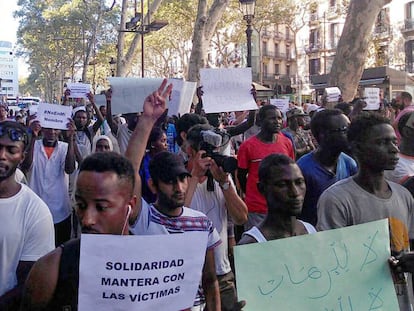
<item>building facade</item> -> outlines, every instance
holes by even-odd
[[[414,45],[414,1],[400,0],[394,0],[383,8],[379,14],[373,28],[365,68],[380,68],[376,70],[368,71],[367,76],[371,76],[371,72],[380,73],[392,73],[391,75],[372,79],[363,79],[361,86],[374,86],[383,88],[389,98],[394,97],[396,92],[406,89],[411,90],[412,81],[410,77],[414,70],[414,55],[413,51]],[[316,0],[308,8],[307,18],[308,22],[306,26],[302,28],[297,37],[298,55],[298,75],[303,83],[303,89],[316,89],[313,93],[313,99],[322,92],[323,76],[328,75],[331,69],[338,43],[344,27],[349,1],[337,0]],[[398,71],[403,73],[395,82],[390,80],[390,76],[395,77]],[[408,83],[400,84],[405,79]],[[378,81],[386,81],[386,83],[378,83]]]
[[[15,97],[19,94],[18,75],[18,60],[15,56],[12,49],[12,43],[7,41],[0,41],[0,97],[6,96],[7,97]]]

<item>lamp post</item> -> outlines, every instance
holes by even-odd
[[[115,75],[115,71],[116,63],[117,63],[115,59],[112,56],[109,62],[111,72],[111,76],[114,77]]]
[[[137,1],[135,0],[135,15],[130,21],[125,24],[125,29],[119,32],[128,32],[139,33],[141,36],[141,76],[143,79],[144,75],[144,35],[153,31],[157,31],[169,24],[167,21],[159,20],[150,21],[149,6],[149,0],[148,5],[146,16],[144,18],[144,0],[141,0],[141,12],[137,12]]]
[[[246,30],[247,42],[247,67],[251,67],[252,55],[252,49],[251,38],[253,30],[252,29],[252,21],[254,17],[255,8],[255,4],[256,0],[239,0],[240,6],[240,8],[243,14],[243,19],[246,20],[247,26]]]

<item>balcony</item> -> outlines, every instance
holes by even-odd
[[[373,33],[374,38],[378,40],[387,40],[390,38],[391,34],[391,29],[390,25],[379,25],[375,27]]]
[[[262,51],[262,56],[264,57],[278,59],[286,59],[286,53],[282,53],[278,51]]]
[[[404,25],[402,29],[402,32],[405,37],[412,36],[414,35],[414,19],[406,19],[404,23]]]
[[[318,42],[316,43],[312,43],[306,46],[305,48],[305,52],[308,54],[312,53],[316,53],[320,51],[322,48],[320,43]]]
[[[309,24],[313,26],[318,25],[319,25],[320,21],[319,17],[317,12],[312,12],[314,13],[310,13],[309,18]]]
[[[278,40],[279,41],[284,39],[283,34],[281,32],[275,31],[274,34],[274,40]]]
[[[272,32],[268,30],[263,30],[261,33],[261,37],[267,39],[268,39],[272,36]]]
[[[338,5],[337,7],[336,5],[334,6],[330,6],[327,11],[326,14],[326,18],[331,19],[333,19],[339,16],[340,9]]]

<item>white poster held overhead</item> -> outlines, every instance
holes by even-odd
[[[106,96],[103,94],[98,94],[100,95],[95,95],[94,97],[95,103],[97,107],[104,106],[106,107]]]
[[[183,234],[136,236],[105,235],[97,234],[81,234],[78,311],[85,311],[96,310],[105,311],[128,310],[151,311],[155,310],[174,311],[186,309],[193,305],[201,278],[207,244],[207,232],[188,232]]]
[[[111,102],[112,114],[137,113],[142,112],[145,98],[160,87],[163,80],[162,78],[135,78],[113,77],[108,78],[112,91],[112,97]]]
[[[237,111],[252,110],[257,110],[257,105],[251,93],[252,85],[252,75],[251,68],[236,68],[214,69],[207,68],[209,69],[200,69],[200,84],[203,88],[203,108],[206,113],[213,113]]]
[[[80,83],[69,83],[68,82],[67,87],[70,91],[70,98],[82,98],[87,99],[86,93],[87,94],[91,92],[91,86],[90,84]]]
[[[171,100],[169,101],[168,110],[168,115],[171,116],[176,115],[176,116],[185,114],[190,112],[192,102],[196,89],[197,82],[191,82],[185,81],[181,79],[169,79],[168,82],[173,84],[173,88],[171,96]]]
[[[281,112],[286,113],[289,109],[289,99],[287,98],[279,98],[277,99],[270,99],[270,104],[276,106]]]
[[[339,101],[339,97],[341,96],[341,92],[339,88],[337,87],[329,87],[325,89],[325,93],[327,101],[328,102],[335,102]]]
[[[380,107],[380,89],[378,88],[365,88],[364,91],[365,103],[366,101],[367,105],[364,109],[365,110],[378,110]]]
[[[51,128],[56,129],[67,130],[67,125],[69,120],[72,116],[72,106],[68,106],[53,104],[44,103],[40,103],[38,106],[36,119],[40,121],[41,126],[45,128]]]

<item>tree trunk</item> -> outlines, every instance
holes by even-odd
[[[192,42],[192,47],[189,64],[188,75],[188,81],[198,82],[199,78],[199,72],[200,68],[204,68],[207,63],[207,53],[209,45],[217,25],[225,10],[230,0],[214,0],[214,1],[209,11],[207,13],[207,0],[199,0],[197,16],[194,27]]]
[[[364,68],[368,48],[368,44],[371,37],[373,26],[378,15],[383,6],[391,2],[391,0],[351,0],[342,34],[338,43],[336,55],[333,62],[328,82],[328,86],[338,86],[342,93],[342,97],[344,101],[350,101],[355,97],[360,79],[361,79]]]

